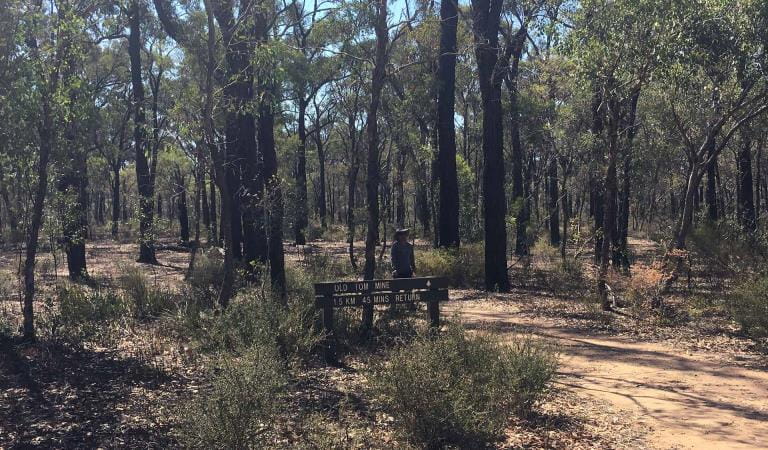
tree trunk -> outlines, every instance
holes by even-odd
[[[488,290],[508,291],[510,286],[507,271],[506,203],[504,175],[503,132],[501,82],[497,68],[498,56],[498,37],[502,4],[501,0],[482,1],[472,0],[473,20],[479,80],[483,110],[483,130],[482,137],[483,159],[483,212],[485,232],[485,283]]]
[[[628,238],[631,192],[632,162],[634,149],[633,145],[636,132],[636,116],[638,103],[640,94],[640,89],[630,98],[629,112],[625,132],[626,136],[625,155],[624,153],[622,187],[620,196],[619,207],[619,215],[617,223],[617,250],[618,262],[624,270],[629,270],[630,266],[628,247]]]
[[[558,166],[556,155],[553,155],[547,169],[549,199],[549,218],[550,244],[554,247],[559,247],[561,239],[560,230],[559,205]]]
[[[603,310],[610,310],[611,306],[608,294],[607,282],[607,276],[610,260],[610,255],[613,239],[613,235],[616,225],[617,181],[618,126],[619,116],[619,101],[612,97],[609,109],[610,118],[609,129],[608,164],[605,177],[605,198],[603,228],[604,232],[603,236],[598,279],[598,293]]]
[[[755,232],[757,224],[755,209],[755,204],[753,192],[752,159],[751,150],[752,145],[751,132],[751,127],[746,126],[741,129],[741,143],[738,154],[738,170],[739,178],[738,189],[739,193],[738,197],[740,206],[740,222],[745,231],[750,232]]]
[[[364,280],[371,280],[375,278],[376,264],[375,250],[379,237],[379,194],[380,178],[379,153],[378,115],[382,92],[386,75],[387,51],[389,40],[387,23],[388,7],[387,0],[376,0],[376,15],[374,28],[376,37],[375,57],[371,85],[371,97],[368,111],[367,128],[368,145],[366,190],[367,210],[367,229],[365,245],[365,255]],[[364,334],[371,330],[373,323],[373,305],[365,305],[363,309],[362,326]]]
[[[210,237],[211,229],[210,230],[211,222],[210,211],[209,206],[205,170],[201,169],[200,179],[199,181],[201,192],[201,208],[202,222],[208,233],[209,238]]]
[[[306,245],[306,239],[305,232],[308,225],[308,210],[307,203],[308,199],[307,188],[306,157],[306,143],[307,139],[306,124],[306,113],[307,103],[304,97],[304,93],[300,91],[298,102],[298,136],[299,142],[297,147],[295,173],[296,191],[296,207],[294,221],[294,237],[296,245]]]
[[[26,239],[26,253],[23,272],[24,278],[23,329],[23,339],[31,342],[35,340],[34,312],[35,280],[35,269],[39,232],[42,225],[44,204],[47,191],[49,161],[53,144],[53,126],[52,109],[50,103],[52,92],[43,95],[42,106],[42,112],[38,131],[40,143],[37,170],[38,181],[33,202],[32,213]]]
[[[456,160],[455,111],[455,91],[457,39],[458,7],[455,0],[442,0],[440,10],[441,20],[439,65],[437,75],[438,92],[437,111],[438,151],[439,205],[439,247],[456,247],[460,246],[459,221],[460,209]],[[405,217],[398,216],[398,223],[403,221]],[[405,211],[403,206],[397,211]]]
[[[601,263],[604,232],[604,179],[601,179],[600,170],[601,162],[603,158],[602,144],[599,142],[604,128],[603,119],[604,112],[602,105],[603,99],[600,93],[596,92],[594,97],[592,106],[593,120],[591,128],[591,132],[594,140],[592,155],[592,166],[589,173],[590,201],[590,212],[594,220],[595,245],[594,250],[596,265]]]
[[[210,218],[210,227],[209,242],[215,244],[218,234],[218,213],[216,195],[216,183],[214,174],[212,170],[209,185],[209,206],[210,210],[209,214]],[[215,145],[215,143],[209,143],[208,146]]]
[[[278,166],[274,136],[274,115],[272,101],[273,92],[268,92],[266,99],[262,100],[259,117],[259,148],[262,153],[266,191],[267,209],[269,213],[268,228],[268,253],[270,268],[270,275],[272,286],[284,301],[286,291],[284,254],[283,243],[283,201],[281,187],[281,181],[278,174]]]
[[[117,238],[119,231],[119,227],[121,207],[120,177],[120,166],[116,164],[112,166],[113,177],[112,182],[112,203],[111,226],[111,233],[113,238]]]
[[[515,253],[518,257],[528,255],[529,249],[527,230],[530,213],[530,201],[526,193],[524,175],[525,153],[520,136],[520,119],[518,81],[519,65],[527,32],[523,28],[517,33],[513,42],[514,47],[512,52],[510,69],[505,81],[509,93],[511,153],[512,173],[512,200],[515,210],[516,228]]]
[[[141,7],[138,0],[131,0],[128,13],[129,27],[128,50],[130,61],[130,69],[133,98],[134,118],[134,139],[136,172],[139,197],[139,227],[140,235],[138,263],[157,264],[154,242],[153,216],[154,212],[154,189],[147,156],[146,122],[144,90],[141,59],[142,46],[141,37]]]
[[[327,226],[327,214],[326,166],[325,149],[322,141],[321,130],[318,123],[315,130],[315,139],[319,165],[319,183],[318,206],[318,210],[322,227],[324,230]],[[333,221],[333,216],[331,218]]]
[[[717,183],[716,179],[717,175],[717,158],[715,156],[707,166],[707,180],[705,194],[705,200],[707,207],[707,219],[715,223],[719,218],[717,188]],[[714,138],[710,144],[708,156],[712,157],[716,147],[716,143]]]
[[[83,150],[74,148],[75,142],[74,135],[70,135],[67,139],[68,144],[73,146],[71,149],[72,153],[65,164],[62,176],[57,186],[64,199],[64,213],[62,218],[63,228],[62,244],[67,257],[68,276],[72,280],[87,279],[86,245],[87,229],[87,207],[88,201],[87,186],[88,182],[87,173],[87,159]]]
[[[349,167],[348,176],[347,215],[346,219],[347,223],[348,237],[348,252],[351,264],[354,270],[358,271],[357,260],[354,250],[354,241],[356,233],[355,211],[356,205],[356,191],[359,168],[358,156],[356,154],[356,149],[353,143],[352,154],[352,160]]]
[[[177,181],[178,185],[177,201],[177,205],[179,217],[180,235],[181,244],[185,245],[188,244],[190,236],[188,211],[187,204],[187,192],[184,177],[179,176]]]

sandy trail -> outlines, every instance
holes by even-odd
[[[480,301],[449,304],[447,309],[459,309],[467,326],[489,326],[502,333],[512,334],[526,331],[553,340],[561,353],[560,384],[581,394],[609,402],[618,410],[630,415],[641,427],[649,429],[648,444],[653,448],[707,448],[740,449],[768,448],[768,372],[735,366],[714,353],[688,352],[663,343],[642,343],[619,337],[589,335],[583,331],[558,326],[547,319],[521,317],[514,305],[495,302]]]

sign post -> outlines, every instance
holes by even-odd
[[[426,302],[429,322],[431,327],[435,328],[439,327],[439,302],[448,300],[448,282],[446,278],[428,277],[418,278],[354,281],[327,282],[315,284],[315,303],[316,309],[322,309],[322,319],[325,336],[325,358],[327,363],[335,364],[337,360],[333,320],[333,309],[337,308],[367,306],[406,304],[412,305],[418,302]]]

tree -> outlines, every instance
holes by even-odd
[[[440,10],[440,47],[439,66],[437,74],[438,92],[438,120],[438,165],[440,188],[439,196],[440,218],[439,245],[443,247],[456,247],[460,244],[459,223],[459,216],[456,212],[460,210],[456,162],[456,142],[454,117],[455,111],[455,81],[457,42],[458,6],[454,0],[442,0]]]
[[[139,194],[139,255],[138,262],[150,264],[157,264],[154,242],[154,184],[149,162],[148,152],[149,148],[146,132],[147,126],[145,104],[144,84],[142,77],[142,70],[141,53],[143,48],[141,31],[142,23],[142,16],[145,12],[139,0],[130,0],[127,11],[129,31],[128,42],[128,48],[133,99],[134,145],[137,183]]]
[[[510,286],[507,273],[506,200],[505,195],[501,83],[506,72],[505,68],[509,59],[509,52],[501,53],[499,42],[500,24],[503,4],[503,0],[472,0],[472,16],[476,55],[483,111],[483,211],[485,235],[485,283],[488,290],[508,291]]]

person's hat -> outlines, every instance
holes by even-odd
[[[395,232],[395,237],[397,237],[401,235],[409,233],[409,229],[407,228],[400,228],[402,229],[397,229]]]

